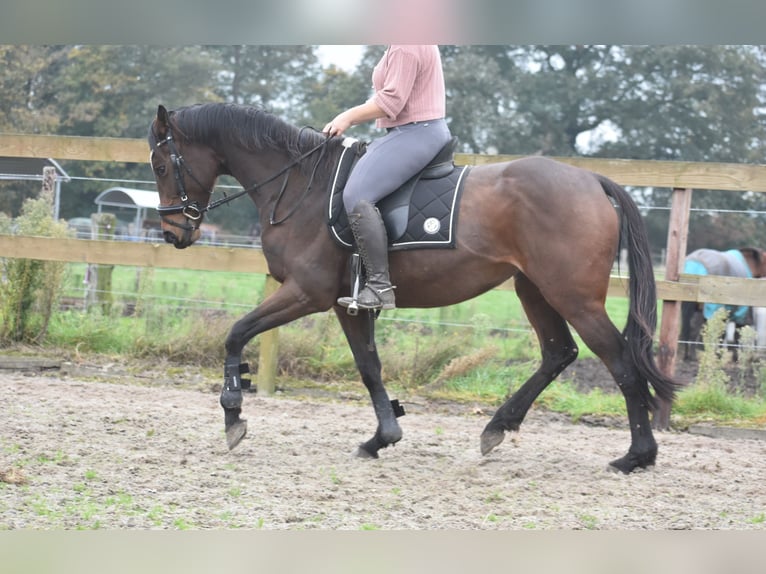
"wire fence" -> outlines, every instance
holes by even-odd
[[[117,300],[115,304],[124,307],[123,315],[130,315],[139,300],[142,308],[150,308],[154,312],[206,313],[224,312],[239,316],[253,310],[258,302],[248,302],[148,293],[139,290],[127,291],[114,290],[106,291],[95,289],[85,281],[80,295],[73,295],[71,288],[63,299],[62,308],[76,309],[86,311],[89,306],[95,305],[94,298],[110,296]],[[482,321],[470,320],[457,320],[427,317],[401,317],[391,313],[379,315],[378,322],[405,325],[413,325],[438,331],[446,329],[463,330],[473,333],[483,331],[499,334],[532,337],[536,334],[528,321],[503,318],[502,325],[491,321],[501,314],[489,319],[482,317]],[[756,340],[741,345],[729,334],[721,340],[719,348],[724,349],[752,350],[759,354],[766,354],[766,308],[753,308],[753,328],[756,332]],[[677,343],[694,346],[701,350],[704,344],[700,341],[692,341],[680,338]],[[515,297],[514,293],[509,291],[506,296]],[[430,310],[432,315],[439,310]],[[334,311],[326,311],[327,315]]]

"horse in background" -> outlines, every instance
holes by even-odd
[[[689,254],[685,260],[684,273],[698,275],[714,275],[747,278],[757,278],[766,277],[766,252],[753,246],[723,251],[708,249],[698,249]],[[735,327],[731,341],[725,336],[728,342],[733,342],[733,358],[736,362],[738,356],[737,347],[740,327],[754,324],[752,309],[748,306],[726,305],[714,303],[704,303],[684,301],[681,310],[681,343],[684,347],[683,361],[696,361],[696,346],[701,343],[701,332],[706,322],[719,308],[726,307],[730,321]]]

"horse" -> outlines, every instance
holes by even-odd
[[[766,252],[756,247],[743,247],[724,251],[709,249],[698,249],[687,255],[684,267],[684,273],[698,275],[716,275],[747,278],[759,278],[766,277]],[[749,306],[726,305],[711,303],[700,303],[686,300],[681,307],[681,328],[680,337],[684,349],[683,360],[687,362],[696,361],[696,348],[701,340],[701,331],[707,320],[720,308],[725,308],[730,322],[734,323],[735,329],[733,339],[734,345],[732,357],[736,362],[738,357],[737,346],[740,327],[754,324],[752,310]]]
[[[671,402],[678,384],[657,367],[652,349],[657,315],[656,289],[646,230],[636,205],[624,188],[602,175],[539,155],[473,167],[464,180],[454,245],[444,249],[390,251],[390,271],[399,308],[434,308],[453,304],[478,296],[513,277],[515,290],[540,343],[541,362],[530,378],[497,409],[480,434],[480,452],[485,456],[503,442],[506,432],[517,431],[536,398],[579,354],[569,324],[605,364],[625,398],[630,431],[629,452],[609,463],[609,469],[624,473],[654,465],[659,448],[651,430],[650,413],[658,398]],[[398,401],[390,399],[381,377],[381,364],[374,338],[375,312],[350,313],[335,301],[352,290],[352,253],[330,237],[326,212],[328,183],[348,140],[293,125],[260,108],[226,103],[204,103],[170,110],[160,104],[147,132],[151,165],[160,201],[158,208],[164,239],[179,249],[189,248],[200,236],[199,225],[207,211],[246,194],[256,205],[262,229],[262,249],[271,276],[280,284],[276,291],[234,323],[225,340],[224,378],[220,398],[228,448],[233,449],[247,433],[247,420],[242,418],[242,355],[244,346],[257,335],[307,315],[333,309],[346,338],[378,421],[373,437],[357,447],[356,456],[378,459],[379,451],[398,442],[404,434],[397,418],[403,413]],[[604,308],[610,275],[621,240],[627,246],[629,277],[629,316],[622,332],[613,324]],[[221,175],[233,176],[243,188],[237,192],[212,201],[213,186]]]

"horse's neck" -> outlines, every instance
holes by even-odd
[[[317,211],[318,221],[323,221],[321,217],[324,194],[328,187],[327,175],[320,168],[311,182],[311,191],[304,198],[311,176],[311,169],[296,165],[282,173],[294,160],[287,151],[277,150],[263,150],[256,152],[239,149],[226,155],[231,175],[246,189],[255,189],[249,194],[258,209],[260,221],[264,226],[270,219],[276,203],[277,207],[275,215],[276,220],[293,209],[297,202],[301,202],[298,212]],[[302,161],[307,162],[315,161],[313,156]],[[302,224],[310,220],[301,217]]]
[[[255,189],[257,197],[253,198],[257,207],[261,208],[269,191],[276,184],[270,183],[261,188],[260,185],[271,177],[287,164],[287,160],[282,158],[280,154],[269,151],[255,153],[251,151],[236,147],[232,149],[224,149],[220,154],[224,158],[229,174],[245,189]],[[250,193],[251,197],[255,194]]]

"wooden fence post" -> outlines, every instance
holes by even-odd
[[[667,246],[665,280],[677,282],[683,269],[687,244],[689,219],[692,193],[691,189],[674,188],[672,194]],[[658,367],[667,377],[673,377],[675,372],[675,365],[680,327],[680,313],[681,301],[663,300],[658,355]],[[653,411],[652,428],[659,430],[669,430],[670,420],[671,404],[659,398],[657,408]]]
[[[278,329],[272,329],[265,332],[260,335],[259,344],[260,351],[257,378],[257,385],[258,393],[267,396],[275,393],[276,383],[276,376],[278,364]],[[280,285],[271,275],[267,275],[264,290],[264,299],[274,293]]]
[[[114,265],[99,264],[94,266],[89,287],[89,302],[99,304],[104,314],[110,314],[113,302],[112,291],[112,277]],[[116,215],[108,213],[93,213],[91,217],[92,229],[91,233],[92,239],[98,240],[113,239],[116,227]]]
[[[39,196],[47,201],[51,207],[51,215],[54,216],[55,212],[54,206],[55,196],[54,198],[57,177],[56,170],[54,167],[47,166],[43,168],[41,195]]]

